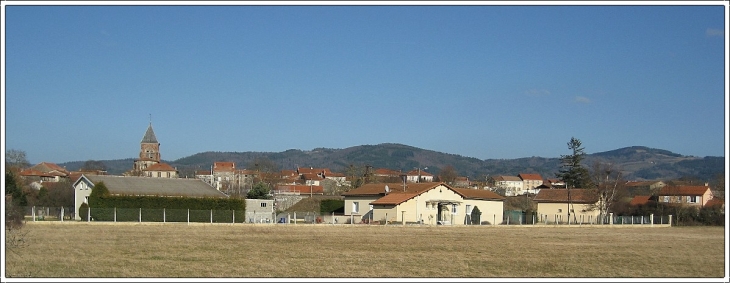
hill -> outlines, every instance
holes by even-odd
[[[343,149],[319,148],[307,151],[292,149],[281,152],[203,152],[172,161],[165,161],[180,171],[182,176],[193,177],[195,170],[209,170],[215,161],[228,161],[235,162],[237,168],[253,168],[254,160],[264,158],[272,161],[281,169],[294,169],[298,167],[326,167],[336,172],[345,172],[350,165],[361,167],[367,165],[380,168],[408,171],[419,167],[435,175],[448,165],[452,165],[461,176],[468,176],[472,180],[485,180],[487,176],[504,175],[516,175],[520,173],[538,173],[545,178],[553,178],[560,168],[560,158],[531,157],[512,159],[480,159],[453,154],[438,152],[400,144],[387,143],[385,144],[356,146]],[[724,157],[704,157],[684,156],[670,151],[639,146],[633,146],[604,152],[587,154],[584,165],[591,165],[594,161],[609,162],[623,169],[626,180],[669,180],[684,177],[691,177],[710,182],[717,174],[724,172]],[[108,160],[104,161],[110,174],[119,174],[132,168],[133,158],[118,160]],[[58,164],[70,170],[77,170],[83,165],[83,161]]]

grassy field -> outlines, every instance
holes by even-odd
[[[320,278],[424,277],[429,278],[482,278],[629,277],[698,277],[721,278],[725,276],[724,227],[618,228],[578,228],[496,227],[477,226],[465,227],[420,227],[345,225],[253,225],[167,224],[163,225],[71,223],[63,224],[46,224],[30,223],[23,228],[27,244],[15,252],[6,252],[6,277],[112,277],[279,278],[315,277]]]

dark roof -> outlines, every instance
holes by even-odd
[[[593,203],[597,202],[597,197],[594,191],[590,190],[582,189],[541,189],[538,193],[533,200],[536,202],[542,202],[547,203],[551,202],[558,203],[568,203],[568,190],[570,193],[570,201],[574,203]]]
[[[227,198],[226,195],[199,179],[137,177],[127,176],[97,175],[83,175],[78,182],[85,178],[95,184],[103,182],[111,194],[124,195],[147,195],[170,196],[207,197]]]
[[[142,140],[141,143],[153,143],[157,144],[158,142],[155,135],[151,125],[151,123],[150,123]]]
[[[494,200],[503,200],[506,198],[491,191],[485,190],[474,189],[456,188],[452,189],[466,199],[471,199]]]

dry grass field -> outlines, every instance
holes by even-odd
[[[721,278],[725,276],[724,227],[620,228],[587,228],[490,227],[484,226],[458,227],[423,227],[340,225],[263,225],[241,224],[233,225],[187,224],[102,224],[78,223],[48,224],[29,223],[25,228],[27,245],[14,252],[6,253],[6,277],[59,277],[84,278],[88,277],[259,278],[367,278],[382,277],[467,278],[644,277],[690,277]]]

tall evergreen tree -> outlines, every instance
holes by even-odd
[[[580,140],[573,137],[567,144],[572,153],[569,155],[561,155],[561,168],[557,174],[556,172],[556,177],[564,181],[569,189],[574,188],[589,188],[591,183],[589,173],[587,169],[580,164],[585,157],[585,153]]]

